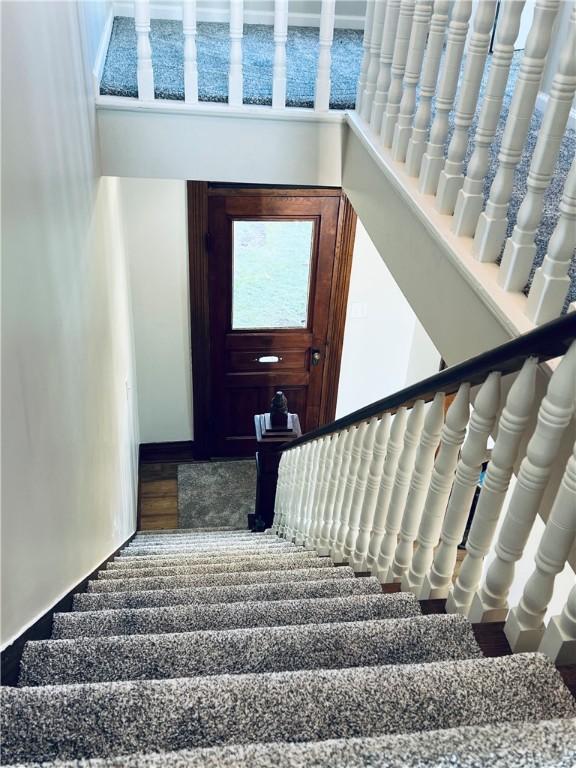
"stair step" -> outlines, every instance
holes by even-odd
[[[247,571],[210,573],[202,575],[176,576],[162,576],[126,579],[100,579],[88,582],[87,592],[140,591],[154,589],[165,589],[191,587],[221,586],[239,584],[247,584],[288,581],[302,581],[324,579],[354,578],[354,572],[352,568],[345,566],[320,568],[316,567],[308,568],[260,571]]]
[[[150,566],[146,568],[133,568],[107,569],[98,572],[98,579],[118,579],[141,578],[152,576],[186,575],[225,572],[263,570],[273,569],[277,570],[305,568],[319,568],[334,567],[334,563],[328,557],[320,557],[314,552],[301,551],[294,553],[261,554],[244,557],[231,558],[225,555],[206,559],[200,559],[200,562],[185,563],[181,565],[168,565]]]
[[[62,613],[54,613],[53,630],[53,639],[60,639],[137,634],[153,634],[263,626],[276,626],[407,617],[420,615],[420,605],[412,593],[398,593],[393,595],[374,594],[327,598],[314,598],[293,600],[240,602],[219,604],[203,604],[137,609],[124,609]]]
[[[553,665],[543,656],[534,653],[506,657],[421,664],[191,678],[5,689],[1,714],[4,763],[99,757],[241,743],[310,741],[357,736],[370,736],[493,723],[575,717],[576,705]]]
[[[146,557],[162,555],[169,556],[184,553],[219,551],[250,549],[259,549],[263,551],[269,551],[284,550],[288,548],[292,548],[292,545],[281,542],[267,542],[260,544],[252,540],[244,540],[236,542],[232,541],[195,543],[181,543],[173,545],[168,545],[160,544],[156,546],[145,545],[139,546],[129,546],[123,549],[119,554],[120,558],[129,557]]]
[[[174,529],[161,529],[139,530],[136,534],[134,538],[153,538],[176,535],[193,536],[198,536],[243,535],[253,533],[245,528],[240,529],[227,526],[221,527],[178,528]],[[258,536],[263,534],[254,534]]]
[[[391,664],[405,664],[482,657],[471,624],[461,615],[437,615],[385,620],[247,628],[222,631],[208,631],[173,634],[36,641],[26,643],[21,664],[20,685],[41,685],[128,680],[159,679],[228,674],[273,672],[306,669],[339,668]]]
[[[380,582],[374,578],[349,578],[347,579],[307,581],[300,582],[292,581],[268,584],[257,584],[165,590],[151,590],[139,592],[79,593],[74,596],[73,610],[82,611],[125,608],[148,608],[152,607],[201,603],[228,603],[252,601],[269,601],[344,596],[355,594],[382,594]]]
[[[276,557],[280,555],[295,554],[306,552],[308,557],[317,555],[316,551],[300,549],[293,546],[283,548],[271,548],[237,549],[233,548],[221,550],[196,551],[171,554],[152,555],[145,557],[121,557],[109,562],[105,568],[112,570],[139,568],[145,568],[153,566],[172,565],[183,565],[189,563],[207,562],[218,559],[252,558],[257,556]]]
[[[520,722],[461,727],[423,732],[364,738],[336,739],[298,743],[237,744],[224,747],[202,748],[169,752],[119,756],[91,761],[90,768],[222,768],[292,768],[296,766],[312,766],[316,768],[352,767],[357,768],[424,768],[450,768],[537,768],[572,768],[576,763],[576,720],[570,718],[533,722]],[[87,768],[86,763],[79,761],[43,763],[43,768]]]

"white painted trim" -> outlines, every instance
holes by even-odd
[[[275,109],[269,106],[255,105],[247,105],[232,107],[225,103],[201,102],[197,104],[188,104],[183,101],[162,100],[158,99],[148,102],[144,102],[135,98],[108,96],[97,96],[96,101],[96,109],[101,110],[115,110],[133,112],[143,112],[162,114],[175,114],[253,119],[260,120],[264,119],[276,121],[335,123],[345,123],[346,112],[339,110],[332,110],[322,113],[318,113],[312,108],[295,108],[290,107]]]
[[[150,11],[151,18],[156,19],[182,20],[182,6],[181,2],[157,3],[151,2]],[[213,22],[228,23],[229,19],[228,8],[207,8],[200,5],[197,8],[197,20],[201,22]],[[244,20],[246,24],[261,24],[273,26],[274,20],[274,11],[259,11],[247,9],[244,13]],[[335,28],[354,29],[364,29],[364,15],[336,14]],[[289,13],[288,22],[290,26],[298,26],[319,27],[320,15],[311,13]],[[127,0],[115,0],[113,7],[114,16],[134,17],[134,3]]]
[[[538,94],[536,102],[536,107],[540,112],[544,113],[549,97],[550,96],[546,93],[541,90]],[[576,130],[576,107],[573,107],[570,112],[567,125],[571,130]]]
[[[96,98],[100,95],[100,85],[111,36],[115,14],[113,5],[111,6],[108,13],[98,48],[92,72],[94,94]]]
[[[450,228],[452,217],[439,213],[436,209],[434,196],[422,194],[418,188],[418,179],[407,176],[404,170],[404,164],[392,160],[391,151],[382,147],[375,136],[368,132],[366,125],[355,112],[347,112],[346,117],[349,126],[373,159],[381,171],[417,217],[438,243],[457,270],[479,296],[492,315],[498,318],[498,322],[512,338],[532,330],[536,327],[525,314],[527,299],[523,293],[513,293],[503,290],[498,283],[499,266],[494,263],[482,263],[476,260],[472,253],[473,239],[455,235]]]

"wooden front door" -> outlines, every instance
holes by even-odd
[[[208,191],[208,273],[211,399],[211,454],[215,456],[253,455],[255,451],[254,414],[267,412],[274,393],[281,389],[287,397],[290,411],[298,413],[303,431],[310,431],[334,417],[335,389],[326,384],[339,372],[341,338],[331,346],[329,337],[337,324],[331,315],[338,250],[338,239],[343,200],[340,190],[238,189],[211,187]],[[345,274],[345,291],[349,282]]]

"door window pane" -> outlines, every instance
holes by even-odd
[[[293,328],[305,328],[308,324],[308,303],[314,222],[310,220],[270,221],[244,221],[233,221],[233,280],[232,329]]]

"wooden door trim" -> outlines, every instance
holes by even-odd
[[[208,265],[209,255],[208,230],[208,197],[220,195],[249,196],[266,194],[280,197],[311,196],[319,197],[340,196],[334,269],[328,321],[327,342],[320,409],[320,420],[323,425],[335,418],[347,303],[357,217],[351,204],[340,189],[332,188],[237,187],[211,186],[205,182],[187,181],[191,345],[194,436],[196,458],[210,458],[212,451],[212,410],[210,330]]]
[[[204,182],[187,181],[187,190],[190,306],[193,413],[193,427],[195,454],[197,458],[208,458],[211,452],[210,436],[211,432],[211,405],[210,333],[207,236],[208,230],[208,184]]]

